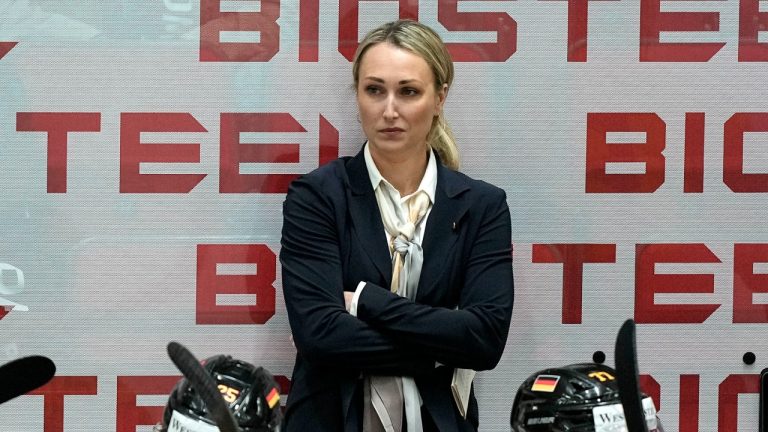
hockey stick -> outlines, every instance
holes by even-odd
[[[30,356],[15,360],[0,366],[0,404],[19,396],[23,395],[44,385],[54,376],[56,369],[55,365],[49,358],[41,356]]]
[[[227,406],[213,379],[189,350],[182,345],[176,342],[170,342],[167,347],[167,351],[170,358],[183,375],[189,381],[205,403],[211,416],[216,423],[221,432],[239,432],[239,428],[231,412]]]
[[[640,394],[636,347],[635,322],[631,319],[627,319],[621,327],[617,336],[615,348],[615,359],[620,399],[622,404],[627,425],[628,432],[648,432]]]
[[[764,432],[768,431],[768,368],[764,368],[760,373],[759,398],[759,432]]]

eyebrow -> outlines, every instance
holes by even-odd
[[[397,83],[400,85],[407,84],[412,82],[417,83],[421,83],[421,81],[417,79],[409,79],[405,80],[402,80]],[[381,78],[370,76],[363,78],[367,79],[381,83],[385,83],[385,80]]]

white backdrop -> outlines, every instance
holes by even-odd
[[[768,230],[764,221],[768,186],[768,69],[768,13],[758,0],[470,1],[326,1],[111,0],[0,0],[0,305],[0,362],[35,353],[51,357],[58,366],[57,379],[34,395],[20,397],[0,407],[0,424],[5,431],[149,431],[178,373],[165,354],[165,343],[178,339],[200,357],[226,352],[270,369],[287,390],[294,360],[277,262],[285,182],[338,155],[356,154],[363,139],[356,117],[348,57],[357,38],[376,25],[399,17],[418,17],[450,41],[458,73],[446,107],[462,153],[462,171],[505,188],[512,213],[516,299],[510,338],[499,367],[476,378],[482,431],[508,431],[511,403],[519,383],[538,369],[589,360],[602,350],[612,366],[614,337],[622,321],[633,316],[638,322],[639,364],[668,431],[753,431],[757,429],[757,373],[768,364]],[[757,355],[754,365],[741,361],[747,351]]]

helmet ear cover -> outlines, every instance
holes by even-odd
[[[226,355],[216,355],[200,362],[214,380],[242,432],[271,432],[279,430],[282,417],[279,401],[280,388],[270,373],[265,369]],[[167,428],[175,411],[184,416],[211,424],[215,424],[202,399],[186,378],[181,378],[172,390],[165,408],[162,425]]]

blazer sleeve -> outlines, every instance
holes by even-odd
[[[416,303],[386,290],[367,286],[363,291],[358,302],[358,317],[372,326],[412,346],[415,351],[429,353],[439,362],[448,366],[480,370],[493,369],[500,359],[506,344],[513,306],[514,294],[512,263],[510,214],[504,191],[494,187],[491,193],[472,208],[481,210],[479,224],[472,239],[463,246],[469,249],[463,270],[464,276],[457,310]],[[443,280],[446,285],[453,281]]]
[[[350,314],[345,309],[339,234],[331,195],[336,192],[323,191],[316,178],[310,179],[303,177],[293,182],[289,189],[283,208],[283,222],[280,257],[282,276],[283,292],[294,342],[300,356],[317,365],[358,369],[362,372],[386,375],[406,375],[415,376],[434,368],[434,359],[414,353],[408,346],[394,342],[390,335],[386,335]]]

